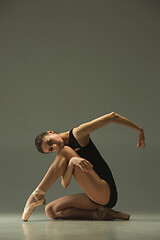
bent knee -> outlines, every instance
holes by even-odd
[[[46,205],[45,210],[46,215],[50,218],[54,219],[58,218],[57,217],[53,209],[53,205],[52,207],[51,204],[47,204],[49,205]]]
[[[65,156],[67,152],[68,153],[70,151],[72,151],[72,148],[68,146],[65,146],[59,150],[59,152],[60,154]]]
[[[79,156],[72,148],[68,146],[64,146],[59,152],[60,155],[65,157],[65,158],[69,160],[70,158],[76,156],[76,157]]]

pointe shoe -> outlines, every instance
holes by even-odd
[[[44,204],[45,204],[46,200],[43,198],[39,200],[37,196],[39,194],[43,194],[44,196],[45,192],[41,191],[40,189],[36,189],[32,194],[33,195],[33,199],[36,201],[29,204],[26,203],[26,205],[23,212],[22,216],[22,220],[25,221],[27,221],[29,218],[34,209],[38,206],[40,206]]]
[[[131,215],[122,212],[116,211],[110,208],[106,208],[106,212],[110,215],[113,216],[114,219],[129,220],[130,216]]]
[[[100,205],[98,209],[97,209],[95,217],[99,220],[114,220],[116,219],[129,220],[130,216],[129,214],[128,216],[128,214],[116,211],[110,208],[105,208],[101,206]]]

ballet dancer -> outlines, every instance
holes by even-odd
[[[52,131],[47,131],[36,137],[35,144],[39,152],[46,154],[53,152],[58,151],[54,162],[52,163],[44,177],[40,183],[30,196],[26,203],[22,216],[22,220],[27,221],[35,208],[36,207],[45,204],[45,200],[44,196],[47,191],[58,178],[61,177],[61,185],[65,188],[69,185],[73,175],[84,193],[74,194],[57,199],[46,205],[45,210],[47,217],[54,219],[79,219],[102,220],[111,220],[118,219],[129,220],[130,215],[128,214],[113,210],[112,208],[116,205],[118,197],[116,185],[111,170],[100,154],[90,137],[90,134],[100,128],[105,126],[110,123],[117,123],[132,128],[138,132],[138,141],[137,148],[145,147],[145,140],[143,128],[131,121],[115,112],[112,112],[88,122],[82,124],[68,131],[60,133],[56,133]]]

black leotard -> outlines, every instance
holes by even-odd
[[[115,182],[112,175],[111,171],[109,167],[102,157],[94,144],[90,138],[89,142],[86,146],[82,147],[80,145],[76,139],[73,135],[72,130],[74,129],[71,129],[69,133],[69,145],[74,151],[76,148],[80,148],[76,151],[79,156],[88,160],[93,166],[93,168],[100,178],[104,180],[109,184],[110,188],[110,199],[107,205],[103,205],[101,206],[112,208],[116,204],[118,196],[116,187]]]

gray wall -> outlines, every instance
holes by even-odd
[[[159,122],[160,112],[159,104],[160,100],[159,93],[160,30],[160,2],[152,0],[148,1],[108,0],[66,0],[57,1],[51,0],[29,0],[25,1],[20,0],[0,1],[0,56],[1,64],[0,79],[1,85],[0,89],[1,121],[0,127],[1,137],[0,151],[1,155],[0,181],[1,197],[0,212],[21,212],[27,198],[40,181],[55,158],[55,154],[45,155],[39,153],[34,146],[34,138],[41,132],[47,130],[53,130],[61,132],[68,130],[82,123],[113,111],[133,121],[143,127],[146,139],[146,149],[136,149],[138,138],[137,132],[130,128],[117,124],[111,124],[93,133],[91,137],[111,168],[117,184],[119,195],[119,200],[116,209],[132,212],[155,212],[159,211],[160,194],[159,189],[160,178],[159,173],[160,164],[159,151]],[[60,184],[60,180],[46,193],[47,202],[68,194],[82,192],[73,178],[71,185],[65,190]]]

